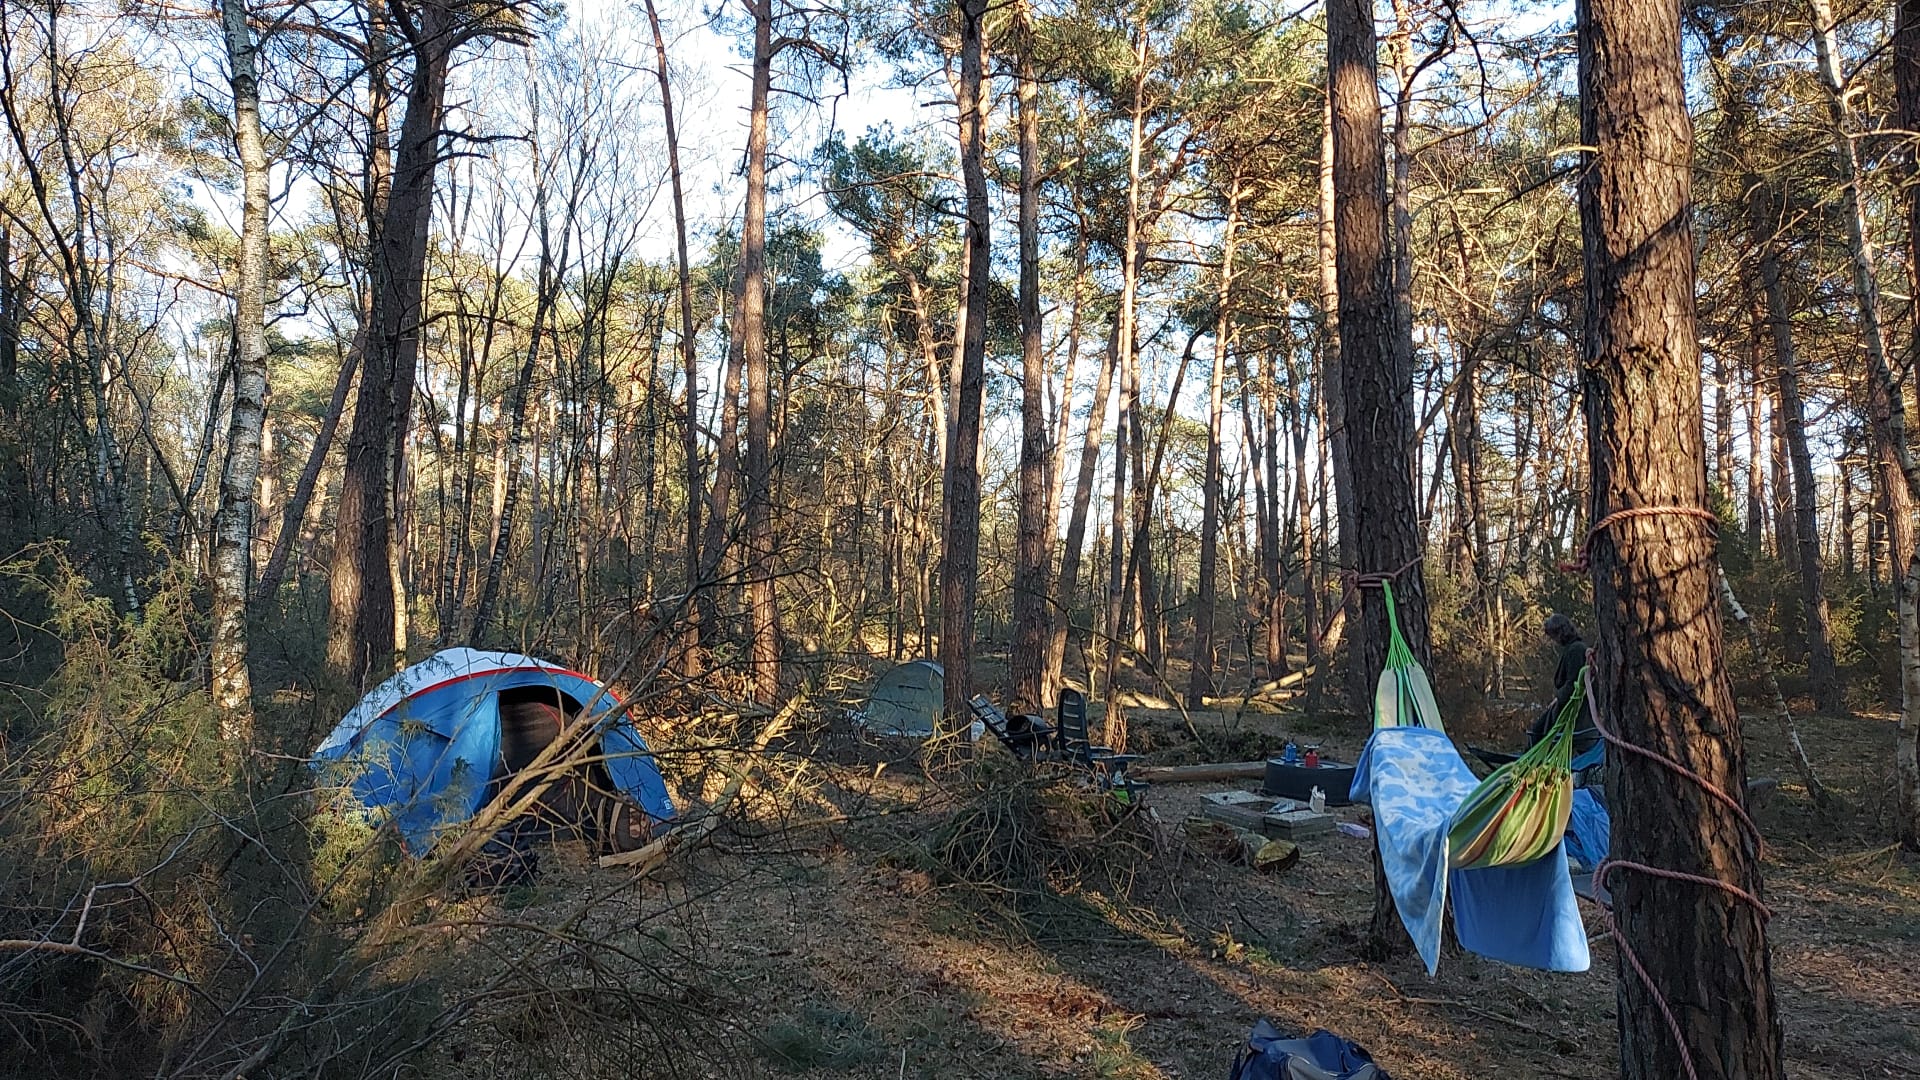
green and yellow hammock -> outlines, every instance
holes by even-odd
[[[1454,813],[1449,831],[1449,864],[1454,870],[1516,865],[1546,856],[1560,843],[1570,821],[1573,787],[1571,763],[1574,730],[1587,693],[1588,668],[1582,668],[1571,696],[1543,739],[1514,761],[1499,767],[1476,787]]]
[[[1389,628],[1389,648],[1376,688],[1374,704],[1374,729],[1398,726],[1417,726],[1444,732],[1438,707],[1427,674],[1413,656],[1400,628],[1392,586],[1390,581],[1381,584]]]
[[[1498,768],[1473,789],[1453,813],[1448,832],[1449,868],[1468,869],[1520,865],[1546,856],[1560,843],[1570,817],[1573,785],[1571,763],[1574,730],[1587,693],[1588,671],[1583,667],[1571,697],[1543,738],[1517,760]],[[1387,657],[1376,688],[1373,727],[1416,726],[1444,732],[1429,678],[1412,654],[1400,628],[1391,582],[1382,583],[1390,636]]]

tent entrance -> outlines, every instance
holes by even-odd
[[[517,838],[578,838],[603,855],[639,848],[652,838],[652,821],[642,809],[620,794],[602,760],[573,765],[557,776],[523,819],[508,826]],[[498,700],[500,757],[489,795],[495,794],[515,775],[525,770],[559,735],[568,719],[579,714],[583,707],[576,699],[551,686],[528,686],[499,691]],[[588,755],[597,758],[603,753],[597,739]]]

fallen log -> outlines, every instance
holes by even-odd
[[[1210,782],[1243,779],[1264,779],[1267,762],[1261,761],[1213,763],[1178,766],[1142,766],[1131,768],[1127,775],[1149,782],[1170,783]]]

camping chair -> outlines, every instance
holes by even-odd
[[[1020,729],[983,695],[976,695],[968,702],[971,712],[1010,752],[1023,761],[1036,761],[1054,755],[1056,744],[1056,730],[1041,722],[1023,716],[1026,726]]]
[[[1075,689],[1065,688],[1061,690],[1057,713],[1061,750],[1067,760],[1090,770],[1100,779],[1102,786],[1130,793],[1145,789],[1148,783],[1127,777],[1127,767],[1141,759],[1139,755],[1115,753],[1111,747],[1091,745],[1086,697]]]

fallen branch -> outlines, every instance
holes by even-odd
[[[601,857],[597,864],[602,868],[626,868],[642,877],[663,865],[675,854],[700,845],[719,827],[725,812],[738,797],[755,769],[754,760],[771,742],[789,729],[803,699],[795,697],[779,710],[757,736],[749,752],[749,759],[745,767],[735,768],[724,762],[719,765],[731,775],[728,784],[702,815],[635,850]]]
[[[1241,779],[1265,779],[1266,761],[1249,761],[1245,762],[1212,763],[1178,766],[1135,767],[1128,774],[1144,781],[1166,783],[1214,782]]]

